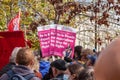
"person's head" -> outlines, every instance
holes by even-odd
[[[86,48],[88,49],[83,49],[81,54],[84,55],[92,55],[93,54],[93,50]]]
[[[27,66],[31,68],[33,67],[30,67],[34,65],[34,62],[35,58],[34,60],[35,57],[33,53],[33,50],[29,48],[23,48],[19,50],[16,57],[16,62],[18,65],[22,65]]]
[[[94,70],[91,68],[88,68],[84,69],[78,73],[78,76],[76,80],[94,80],[93,73],[94,75]]]
[[[81,53],[81,62],[82,60],[85,64],[88,60],[88,55],[92,55],[93,53],[94,52],[90,49],[83,49]]]
[[[120,80],[120,38],[119,36],[116,40],[112,41],[112,43],[108,45],[109,46],[105,48],[100,54],[97,61],[96,60],[95,69],[95,79],[98,80]]]
[[[55,77],[60,74],[64,74],[67,68],[66,66],[66,62],[63,60],[59,59],[54,61],[51,63],[52,73],[53,71],[53,76]]]
[[[94,66],[94,65],[96,61],[96,56],[92,55],[89,55],[87,56],[88,60],[86,63],[86,66]]]
[[[75,46],[74,51],[74,56],[75,60],[76,58],[80,59],[81,57],[82,46]]]
[[[15,47],[12,52],[9,59],[9,62],[11,62],[15,63],[16,61],[16,56],[18,52],[22,47]]]
[[[84,67],[80,64],[70,64],[68,67],[69,75],[70,75],[69,79],[72,80],[76,80],[77,76],[80,71],[84,69]]]

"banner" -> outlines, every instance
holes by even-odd
[[[8,24],[8,30],[11,31],[19,31],[20,29],[20,10],[19,13],[11,20],[10,21]]]
[[[6,65],[9,61],[9,58],[13,49],[16,47],[25,47],[25,44],[24,35],[22,31],[16,31],[12,32],[0,32],[0,69],[2,69],[2,67]]]
[[[41,49],[43,57],[49,56],[53,55],[62,57],[65,56],[63,57],[68,57],[72,58],[74,54],[74,48],[76,36],[76,30],[70,27],[68,27],[63,25],[51,24],[53,25],[42,26],[38,27],[38,33],[40,44]]]

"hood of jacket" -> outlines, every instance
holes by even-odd
[[[26,66],[21,65],[13,67],[13,71],[18,74],[22,75],[26,75],[31,73],[35,73],[33,71]]]

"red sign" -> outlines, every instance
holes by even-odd
[[[12,32],[0,32],[0,69],[4,66],[9,62],[9,58],[13,49],[16,47],[25,47],[25,43],[24,34],[22,31],[16,31]]]

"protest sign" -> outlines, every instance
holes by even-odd
[[[74,53],[74,48],[76,36],[76,30],[70,27],[67,27],[63,25],[51,24],[53,25],[49,25],[38,27],[38,33],[40,44],[41,49],[42,53],[42,57],[50,56],[53,55],[63,57],[61,56],[68,57],[72,58]]]
[[[65,25],[57,25],[57,31],[56,42],[55,46],[56,44],[55,48],[54,55],[60,56],[63,57],[61,56],[68,57],[72,58],[74,53],[74,48],[76,36],[76,30],[72,28],[64,26]]]
[[[56,42],[57,30],[57,25],[56,24],[52,24],[51,26],[50,24],[50,55],[54,55],[54,51]]]
[[[40,45],[40,46],[42,53],[42,57],[50,56],[50,26],[48,25],[44,26],[41,26],[37,28],[38,30],[38,34]]]

